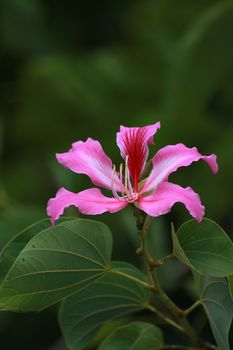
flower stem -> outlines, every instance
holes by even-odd
[[[136,209],[135,214],[137,221],[137,225],[139,233],[141,244],[140,250],[142,255],[143,255],[144,261],[148,269],[148,272],[153,285],[151,289],[154,294],[156,295],[159,300],[170,312],[177,321],[179,325],[183,328],[185,333],[191,340],[194,345],[198,347],[199,342],[198,338],[186,317],[185,312],[176,305],[168,296],[163,290],[160,285],[158,278],[157,273],[155,269],[150,266],[153,260],[148,249],[147,236],[148,230],[153,219],[152,217],[148,216],[144,219],[143,214],[139,209]]]

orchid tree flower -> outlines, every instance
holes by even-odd
[[[98,141],[88,138],[85,142],[79,141],[72,144],[72,148],[68,152],[56,154],[57,161],[62,165],[76,173],[87,175],[95,185],[110,190],[113,196],[107,197],[97,188],[90,188],[78,193],[74,193],[69,191],[64,188],[60,188],[55,197],[49,200],[47,208],[47,212],[51,219],[52,225],[63,213],[65,208],[72,206],[76,206],[81,213],[89,215],[95,215],[107,212],[114,213],[124,208],[129,204],[133,204],[137,207],[151,216],[156,217],[169,212],[174,204],[178,202],[183,203],[191,215],[199,222],[202,220],[206,208],[202,205],[198,194],[193,191],[190,187],[184,188],[176,184],[169,182],[169,175],[174,172],[180,167],[184,166],[188,166],[193,162],[203,159],[208,165],[214,174],[218,171],[218,167],[215,154],[205,156],[199,153],[196,147],[191,148],[187,147],[183,144],[169,145],[159,150],[152,158],[152,171],[146,179],[141,178],[149,153],[148,145],[153,143],[153,139],[154,135],[160,127],[160,122],[154,124],[142,127],[129,127],[121,126],[117,136],[116,141],[125,163],[120,165],[118,172],[111,160],[105,153],[101,145]]]

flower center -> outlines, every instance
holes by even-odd
[[[126,157],[124,170],[123,168],[123,164],[120,164],[120,168],[118,173],[117,173],[115,165],[113,165],[112,176],[112,192],[115,198],[119,199],[120,200],[126,200],[129,202],[133,202],[137,200],[139,196],[138,192],[135,192],[134,190],[131,182],[129,169],[128,162],[129,157],[127,155]],[[117,183],[119,178],[121,183],[122,183],[123,187],[121,194],[121,195],[118,194],[116,188],[116,181]],[[124,171],[124,176],[123,174]]]

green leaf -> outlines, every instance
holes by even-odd
[[[1,232],[0,239],[0,282],[2,281],[10,268],[19,254],[25,246],[36,234],[45,229],[51,226],[49,218],[38,222],[28,227],[21,232],[15,233],[5,230]]]
[[[40,310],[53,304],[81,288],[87,285],[103,275],[110,267],[110,258],[112,246],[112,239],[110,231],[104,224],[94,221],[80,220],[67,221],[55,226],[44,230],[35,236],[26,246],[21,252],[3,281],[0,291],[0,302],[1,306],[10,310],[23,311]]]
[[[198,274],[194,274],[195,278],[198,283],[200,299],[210,323],[211,328],[216,341],[218,345],[220,350],[230,350],[228,336],[233,316],[233,303],[227,282],[224,278],[219,278],[204,276]]]
[[[96,334],[88,346],[89,347],[94,349],[98,347],[109,335],[111,333],[117,328],[128,324],[133,321],[133,315],[126,315],[126,316],[116,319],[107,321],[104,325],[100,327]]]
[[[143,322],[133,322],[131,324],[117,328],[102,344],[98,349],[99,350],[139,350],[143,349],[150,350],[158,350],[162,348],[163,342],[163,336],[161,330],[157,327],[151,324]]]
[[[199,225],[195,220],[186,221],[178,230],[176,234],[172,232],[174,251],[176,255],[181,261],[200,273],[206,275],[220,277],[229,276],[233,271],[233,244],[222,228],[210,219],[204,219]]]
[[[79,350],[84,349],[96,333],[101,325],[110,320],[141,310],[147,306],[149,302],[149,292],[144,288],[135,282],[119,275],[109,272],[109,273],[83,290],[80,291],[64,300],[61,307],[59,317],[60,325],[68,347],[71,350]],[[115,270],[123,272],[139,279],[144,279],[144,275],[136,268],[128,264],[120,263],[119,268],[115,264]]]

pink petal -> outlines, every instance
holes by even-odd
[[[218,172],[217,157],[213,154],[208,156],[204,156],[198,152],[197,147],[189,148],[182,144],[176,144],[167,146],[159,150],[153,158],[153,169],[150,175],[142,188],[141,192],[147,192],[152,191],[156,188],[159,183],[165,180],[167,181],[170,174],[176,171],[179,167],[184,166],[189,166],[193,162],[202,159],[208,164],[214,174]]]
[[[78,193],[74,193],[69,191],[64,188],[60,188],[55,197],[56,198],[51,198],[48,202],[47,209],[47,213],[51,218],[52,225],[64,213],[64,209],[70,206],[76,206],[80,212],[87,215],[94,215],[101,214],[105,212],[113,213],[118,211],[124,208],[129,203],[125,200],[119,200],[115,198],[110,198],[103,195],[99,189],[93,188],[82,191]]]
[[[110,158],[105,154],[102,147],[98,141],[88,138],[86,142],[78,141],[72,144],[71,150],[65,153],[56,154],[57,161],[65,167],[77,173],[86,174],[92,181],[95,185],[110,189],[112,188],[112,162]],[[117,191],[122,191],[122,184],[115,174],[115,187]]]
[[[143,127],[130,127],[120,126],[120,132],[117,133],[117,144],[121,152],[121,156],[125,159],[128,155],[128,163],[129,169],[134,185],[135,191],[137,191],[137,187],[140,176],[144,168],[149,152],[148,148],[148,144],[153,144],[153,137],[156,132],[160,127],[160,122]]]
[[[201,203],[199,195],[193,191],[190,187],[184,188],[172,183],[167,182],[163,182],[158,185],[156,190],[153,194],[140,198],[139,203],[139,208],[146,212],[149,215],[155,217],[168,213],[171,209],[174,204],[178,202],[183,203],[189,212],[199,223],[204,216],[205,208]]]

